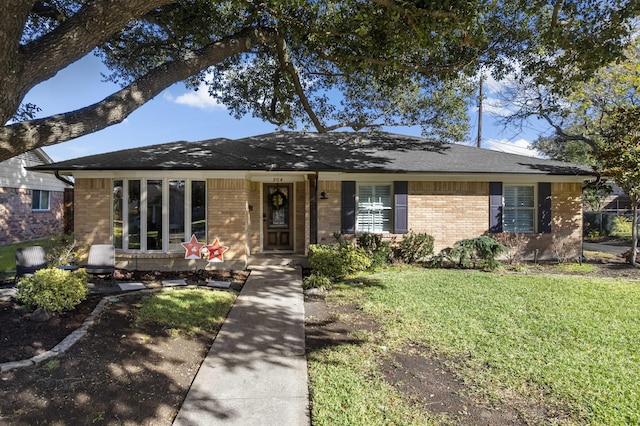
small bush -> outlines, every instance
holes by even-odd
[[[342,232],[334,232],[333,235],[334,238],[339,246],[343,248],[352,245],[350,240],[346,235],[341,233]]]
[[[371,259],[365,251],[352,245],[340,249],[340,254],[344,259],[344,269],[346,272],[343,276],[349,275],[358,272],[363,271],[371,267],[372,263]]]
[[[632,234],[632,223],[631,219],[624,216],[616,216],[613,220],[612,230],[611,228],[610,236],[617,238],[630,238]]]
[[[453,249],[450,247],[442,249],[439,253],[432,256],[428,263],[428,267],[439,268],[447,268],[455,266],[458,264],[457,257],[455,259],[452,253]]]
[[[41,307],[53,312],[61,312],[67,310],[71,310],[82,301],[86,299],[88,292],[88,275],[83,271],[78,271],[73,273],[55,268],[48,268],[37,271],[32,276],[22,279],[17,285],[16,299],[21,302],[31,307],[39,308]]]
[[[505,259],[510,266],[518,263],[524,257],[529,238],[525,234],[517,233],[503,232],[505,233],[491,234],[491,238],[508,248],[508,250],[505,254]]]
[[[493,239],[487,236],[481,236],[476,238],[463,240],[456,242],[453,248],[460,253],[460,263],[471,264],[474,268],[478,266],[487,269],[495,269],[501,264],[497,259],[499,256],[508,252],[509,248],[499,243]]]
[[[499,243],[493,239],[487,236],[481,236],[476,238],[461,240],[456,242],[452,248],[444,248],[438,255],[434,256],[431,262],[431,266],[442,267],[448,267],[453,266],[463,268],[471,268],[496,269],[501,263],[496,259],[501,255],[508,252],[509,248]]]
[[[371,260],[367,255],[365,251],[350,244],[344,246],[314,245],[310,245],[309,263],[312,273],[324,276],[333,281],[340,279],[350,274],[364,270],[371,266]]]
[[[303,283],[303,287],[305,290],[310,288],[327,289],[331,287],[332,281],[328,277],[316,274],[312,274],[304,279]]]
[[[331,279],[335,279],[344,275],[344,262],[340,255],[340,247],[336,245],[310,245],[308,261],[313,274],[321,275]]]
[[[433,254],[434,238],[430,235],[423,233],[414,233],[413,231],[409,231],[398,244],[394,251],[395,258],[405,263],[411,264],[426,260],[430,256]]]
[[[552,242],[551,247],[559,263],[564,263],[570,260],[580,256],[581,248],[580,243],[571,238],[567,236],[560,236],[554,235],[552,238]]]
[[[371,260],[371,267],[378,267],[390,263],[392,252],[391,246],[389,242],[383,242],[381,235],[366,233],[358,236],[357,241],[357,246],[365,251]]]

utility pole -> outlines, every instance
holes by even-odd
[[[481,149],[482,133],[482,124],[483,102],[483,83],[484,77],[481,72],[479,79],[479,86],[478,109],[478,122],[477,143],[477,147]]]

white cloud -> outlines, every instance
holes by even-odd
[[[227,108],[209,95],[208,88],[206,83],[202,83],[198,86],[198,90],[189,91],[175,97],[167,91],[164,92],[163,97],[171,102],[205,110],[223,110]]]
[[[497,81],[493,76],[489,75],[485,76],[484,83],[485,86],[490,93],[498,93],[501,91],[505,84],[505,80]]]
[[[500,99],[492,97],[486,97],[483,101],[483,112],[484,112],[500,117],[506,117],[510,115],[515,111],[511,108],[505,102]]]
[[[484,147],[492,150],[515,154],[541,158],[543,157],[542,153],[532,148],[530,142],[525,139],[521,139],[514,141],[510,141],[506,139],[497,140],[495,139],[490,139],[483,142]]]

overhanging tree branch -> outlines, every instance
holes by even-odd
[[[124,88],[99,102],[81,109],[40,119],[26,121],[3,127],[0,131],[0,161],[10,158],[22,152],[59,143],[91,133],[121,122],[132,112],[153,98],[170,85],[183,80],[212,65],[219,63],[229,57],[248,51],[257,45],[275,43],[275,33],[268,29],[246,29],[234,35],[213,43],[178,60],[170,62],[152,70],[146,75]]]
[[[131,20],[142,16],[152,9],[175,2],[175,0],[96,0],[87,3],[79,12],[64,21],[56,28],[44,36],[25,45],[22,50],[24,65],[24,70],[28,70],[29,83],[38,82],[51,77],[61,69],[81,58],[87,54],[97,46],[119,31]]]
[[[543,113],[539,113],[539,116],[545,120],[552,127],[553,127],[557,135],[566,140],[582,141],[586,143],[591,147],[593,151],[598,151],[598,146],[595,140],[583,134],[572,134],[566,133],[564,129],[560,125],[553,121],[549,115]]]

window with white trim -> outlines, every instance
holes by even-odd
[[[46,211],[50,210],[50,191],[42,190],[32,190],[32,211]]]
[[[357,190],[357,203],[356,232],[363,233],[382,233],[391,232],[392,202],[392,186],[389,184],[359,184]]]
[[[117,179],[113,180],[112,205],[112,231],[113,243],[116,248],[127,251],[158,252],[173,252],[183,250],[181,243],[189,239],[194,233],[199,241],[206,242],[206,181],[182,179]]]
[[[504,201],[503,214],[503,232],[524,233],[535,233],[536,216],[535,185],[504,185],[503,194]]]

